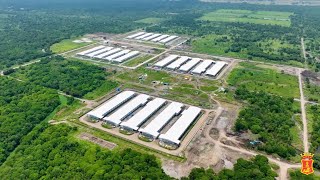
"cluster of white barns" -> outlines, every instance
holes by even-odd
[[[82,52],[77,53],[78,56],[86,57],[88,58],[104,60],[117,63],[121,63],[130,59],[138,55],[139,55],[139,51],[123,50],[125,49],[120,48],[108,47],[101,45],[96,47],[95,47]]]
[[[136,33],[126,37],[128,39],[132,39],[146,41],[156,42],[164,44],[168,43],[178,38],[178,36],[163,34],[153,33],[139,32],[137,33]]]
[[[106,102],[97,108],[88,113],[89,118],[97,120],[101,120],[115,127],[121,126],[120,128],[128,131],[139,132],[144,136],[153,139],[159,138],[160,141],[168,144],[179,145],[185,133],[192,124],[201,114],[201,108],[190,106],[187,108],[183,104],[176,102],[170,102],[161,98],[154,98],[145,94],[139,94],[132,91],[124,91]],[[177,118],[173,125],[164,133],[160,132],[175,118]],[[149,124],[146,124],[147,120]]]
[[[183,73],[188,73],[196,75],[204,75],[210,77],[216,77],[227,64],[227,63],[220,61],[205,60],[198,58],[193,58],[186,56],[172,55],[170,55],[165,58],[161,60],[154,64],[154,67],[158,69],[164,69],[172,71],[177,71]]]

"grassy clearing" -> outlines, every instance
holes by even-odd
[[[79,38],[73,38],[71,39],[67,39],[60,42],[52,45],[50,48],[50,50],[54,53],[61,53],[65,52],[82,47],[93,43],[95,42],[88,43],[84,42],[82,43],[78,43],[72,42],[78,39],[81,39]]]
[[[59,97],[61,102],[61,106],[59,108],[57,112],[54,116],[53,119],[56,120],[73,120],[79,118],[81,114],[74,113],[77,112],[75,111],[85,106],[85,104],[80,101],[75,99],[72,103],[69,104],[68,99],[68,97],[60,95]]]
[[[152,58],[152,55],[142,55],[144,56],[139,56],[129,61],[128,61],[122,65],[130,67],[134,67],[142,63],[151,58]]]
[[[244,85],[248,89],[252,91],[265,91],[269,93],[285,97],[294,97],[298,98],[300,96],[299,91],[298,77],[280,73],[275,70],[266,68],[259,67],[252,63],[242,62],[239,67],[235,68],[230,74],[227,81],[231,86],[237,86]]]
[[[225,35],[218,35],[212,34],[210,35],[204,36],[193,41],[192,42],[192,51],[194,52],[207,54],[220,55],[226,55],[231,57],[244,58],[244,59],[249,57],[248,56],[246,53],[247,52],[231,52],[231,51],[227,53],[226,52],[232,44],[232,42],[230,41],[219,41],[219,39],[221,39],[225,37],[229,38],[231,38]]]
[[[277,25],[289,27],[291,25],[290,16],[294,14],[289,12],[266,11],[257,11],[241,10],[221,9],[216,11],[208,13],[201,17],[199,20],[206,21],[210,21],[231,22],[252,23],[256,24],[273,25]]]
[[[138,23],[151,24],[157,24],[162,22],[166,19],[164,18],[158,18],[154,17],[151,17],[147,18],[141,19],[137,21],[134,21]]]
[[[107,81],[103,83],[100,87],[96,89],[91,92],[87,93],[84,97],[86,99],[93,100],[103,96],[104,95],[115,89],[119,84],[116,82],[111,81]]]

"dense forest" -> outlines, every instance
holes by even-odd
[[[111,152],[94,145],[87,145],[79,142],[70,136],[77,129],[66,125],[58,125],[54,126],[44,127],[45,131],[38,130],[38,132],[32,133],[26,137],[22,143],[13,154],[0,169],[0,179],[117,179],[121,180],[126,179],[171,179],[162,170],[155,156],[139,153],[129,149]]]
[[[107,83],[110,89],[117,87],[117,83],[105,79],[108,74],[104,70],[104,69],[97,66],[82,62],[79,61],[67,60],[60,56],[55,56],[42,59],[41,62],[37,63],[25,68],[19,69],[16,73],[17,77],[39,85],[63,91],[67,94],[72,95],[76,97],[81,97],[106,83]]]
[[[13,150],[20,144],[22,138],[30,132],[35,126],[46,118],[59,104],[59,99],[56,91],[44,88],[33,84],[20,82],[2,77],[0,77],[0,123],[0,164],[2,164]]]
[[[240,111],[239,116],[236,122],[235,127],[236,131],[240,132],[249,130],[255,134],[259,134],[259,140],[263,142],[263,144],[259,145],[258,149],[266,152],[270,154],[274,153],[278,155],[283,158],[288,158],[296,155],[296,150],[291,146],[292,140],[292,135],[290,135],[290,128],[296,125],[292,118],[293,114],[294,116],[293,98],[285,98],[278,96],[274,95],[270,95],[266,93],[262,92],[251,92],[244,88],[239,87],[236,91],[236,98],[240,100],[244,101],[248,103],[247,107]]]
[[[217,174],[211,169],[206,170],[202,168],[199,168],[193,169],[189,176],[189,177],[182,178],[182,180],[226,180],[224,179],[233,180],[246,180],[269,179],[274,179],[277,175],[272,169],[269,163],[268,164],[268,159],[264,156],[258,155],[250,160],[238,159],[234,166],[234,170],[225,169],[221,171]]]

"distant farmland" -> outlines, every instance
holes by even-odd
[[[198,20],[209,21],[231,22],[239,22],[248,23],[261,24],[274,25],[287,26],[287,27],[291,25],[290,16],[294,14],[290,12],[267,11],[260,11],[240,10],[223,9],[208,13],[207,13]]]

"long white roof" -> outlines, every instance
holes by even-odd
[[[157,42],[165,38],[169,37],[169,35],[162,35],[156,38],[151,40],[151,41],[156,42]]]
[[[113,60],[113,61],[121,63],[121,62],[126,61],[126,60],[138,55],[139,53],[139,51],[133,51],[123,56],[119,57],[118,58]]]
[[[150,36],[142,39],[142,40],[149,41],[150,40],[158,37],[162,35],[160,34],[154,34]]]
[[[144,32],[139,32],[134,34],[133,34],[129,36],[126,37],[129,39],[131,39],[142,35],[146,33]]]
[[[210,65],[214,63],[214,61],[209,60],[205,60],[199,64],[192,72],[193,73],[201,74],[201,73],[205,72]]]
[[[144,34],[135,38],[135,39],[139,40],[147,37],[153,35],[153,33],[148,33]]]
[[[99,119],[103,118],[106,115],[122,104],[124,103],[134,96],[135,93],[132,91],[125,91],[117,95],[111,99],[95,109],[89,112],[87,115],[92,116]]]
[[[91,53],[98,50],[105,48],[106,47],[101,45],[96,47],[95,47],[79,53],[77,53],[77,55],[81,55],[81,56],[85,55],[89,53]]]
[[[110,61],[124,55],[130,52],[130,50],[123,50],[119,52],[104,58],[105,59]]]
[[[214,76],[215,76],[222,70],[225,65],[227,65],[227,63],[221,61],[217,61],[219,62],[215,62],[217,63],[215,64],[209,69],[205,72],[205,75]]]
[[[177,55],[171,55],[158,62],[153,66],[162,67],[163,67],[167,65],[172,62],[180,56]]]
[[[151,116],[161,107],[165,104],[166,100],[160,98],[156,98],[148,103],[144,108],[137,113],[127,121],[121,123],[121,126],[128,127],[134,130],[136,130]]]
[[[109,47],[105,47],[105,48],[99,50],[88,54],[85,56],[91,57],[91,58],[98,55],[110,50],[110,48]]]
[[[122,106],[112,114],[109,116],[103,118],[104,121],[110,122],[116,125],[119,125],[123,119],[129,115],[134,111],[140,107],[147,103],[148,99],[150,96],[144,94],[140,94],[134,98],[126,104]]]
[[[177,36],[170,36],[166,38],[159,41],[161,43],[166,43],[171,41],[179,37]]]
[[[149,134],[156,138],[159,134],[159,132],[173,117],[181,112],[181,108],[183,107],[183,104],[175,102],[173,102],[167,107],[144,128],[140,128],[139,131],[139,132]]]
[[[193,67],[197,65],[201,60],[202,59],[196,58],[192,58],[192,60],[191,60],[185,64],[180,67],[179,70],[186,72],[190,71]]]
[[[107,47],[106,50],[107,48],[107,52],[97,55],[94,56],[94,58],[102,59],[102,58],[106,56],[105,54],[114,48],[112,47]]]
[[[181,56],[180,58],[173,62],[169,65],[168,64],[167,68],[172,69],[174,69],[179,68],[179,67],[190,59],[190,57],[185,56]]]
[[[116,53],[122,50],[121,48],[115,48],[102,54],[100,55],[104,57],[100,58],[103,59],[106,57]]]
[[[161,134],[159,137],[160,139],[164,139],[168,140],[177,144],[180,144],[181,139],[180,139],[188,128],[196,119],[199,114],[200,114],[201,110],[200,108],[191,106],[186,110],[182,112],[182,115],[174,124],[165,134]]]

